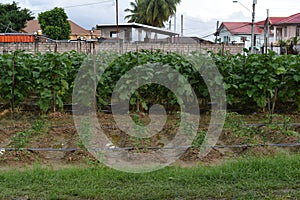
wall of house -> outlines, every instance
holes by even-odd
[[[0,53],[12,52],[16,50],[24,50],[31,53],[39,52],[43,53],[51,51],[64,52],[70,51],[74,50],[78,52],[91,53],[97,53],[103,51],[112,51],[122,53],[144,49],[149,50],[154,50],[159,49],[165,52],[176,52],[180,54],[186,54],[190,53],[194,51],[199,51],[205,53],[208,51],[218,52],[221,51],[228,51],[234,54],[238,53],[242,53],[243,45],[227,45],[213,44],[209,45],[195,44],[186,44],[164,43],[102,43],[96,43],[74,42],[68,43],[0,43]]]
[[[228,42],[224,40],[224,37],[228,37],[229,41],[229,43],[231,43],[235,41],[237,43],[244,43],[244,47],[248,49],[251,47],[251,35],[247,35],[241,34],[237,35],[233,35],[224,27],[220,32],[219,38],[221,38],[221,42],[226,42],[224,43]],[[264,34],[260,34],[262,35],[256,35],[256,46],[259,48],[263,46],[264,44]],[[240,39],[243,37],[246,37],[247,42],[244,42]]]
[[[287,27],[288,29],[288,39],[292,38],[296,36],[296,27],[298,26],[289,26]]]
[[[231,38],[232,36],[230,32],[225,28],[225,27],[221,29],[219,34],[220,42],[228,42],[224,40],[224,37],[228,37]]]
[[[292,38],[296,36],[296,32],[297,26],[289,25],[287,26],[280,26],[276,26],[276,38],[273,39],[273,42],[276,43],[280,40],[287,40]],[[284,31],[285,27],[287,28],[287,35],[285,35]]]
[[[112,32],[116,32],[116,28],[105,28],[101,29],[101,36],[105,38],[109,38],[110,37],[110,33]]]
[[[119,38],[124,40],[125,41],[131,41],[132,37],[132,32],[131,28],[121,28],[121,26],[118,30],[119,32],[118,36]],[[116,28],[105,28],[101,29],[102,36],[101,34],[101,36],[105,38],[110,38],[111,36],[110,32],[116,32]]]
[[[283,29],[279,29],[279,32],[282,32],[277,35],[281,36],[282,41],[283,40],[287,40],[293,37],[295,37],[296,33],[296,26],[282,26],[281,28]]]

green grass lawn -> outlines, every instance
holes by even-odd
[[[103,167],[74,167],[66,169],[55,170],[36,167],[32,169],[4,171],[0,172],[0,199],[300,199],[300,154],[294,155],[279,155],[274,157],[264,158],[241,158],[237,160],[231,160],[221,165],[213,166],[201,166],[190,168],[172,167],[168,167],[158,171],[144,174],[134,174],[126,173]]]

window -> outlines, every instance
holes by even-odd
[[[110,37],[113,38],[117,38],[117,32],[115,31],[111,31],[110,33]]]
[[[243,42],[247,41],[247,37],[243,36],[241,36],[240,41]]]
[[[300,35],[300,26],[297,26],[296,29],[296,36],[299,37]]]
[[[287,27],[284,27],[283,32],[283,36],[286,37],[287,37]]]
[[[224,36],[223,41],[224,43],[228,44],[230,41],[230,37],[228,36]]]

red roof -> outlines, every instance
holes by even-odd
[[[287,18],[285,17],[269,17],[270,23],[270,25],[275,24]],[[267,19],[265,20],[254,23],[258,26],[263,27],[264,27]]]
[[[264,26],[265,22],[265,20],[261,21],[254,23],[258,26]]]
[[[222,28],[226,28],[231,34],[235,35],[240,34],[240,35],[243,34],[247,35],[251,34],[252,30],[252,23],[250,22],[223,22],[218,30],[220,33],[220,31]],[[270,25],[274,25],[293,24],[300,24],[300,13],[298,13],[287,17],[271,17],[269,18],[270,22]],[[263,20],[255,23],[255,34],[261,34],[264,32],[264,28],[266,21],[267,20]]]
[[[220,28],[224,27],[232,34],[251,34],[252,28],[252,23],[246,22],[223,22]],[[264,31],[262,29],[257,26],[255,26],[255,34],[260,34]]]
[[[283,20],[277,22],[276,24],[279,24],[277,25],[282,24],[300,24],[300,13],[298,13],[293,15],[292,15],[283,19]]]
[[[271,26],[273,24],[275,24],[287,18],[285,17],[271,17],[269,18]]]

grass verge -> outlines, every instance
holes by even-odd
[[[47,168],[37,167],[20,171],[16,170],[12,170],[0,172],[0,199],[300,199],[300,154],[294,155],[279,155],[267,158],[262,158],[252,157],[229,161],[221,165],[215,166],[201,166],[190,168],[170,167],[154,172],[142,174],[133,174],[116,171],[105,167],[76,167],[69,169],[64,169],[56,170]]]

